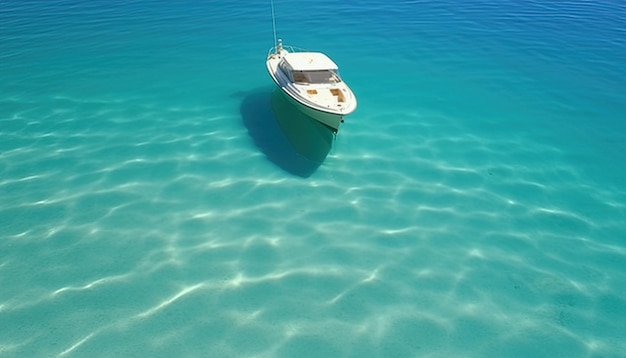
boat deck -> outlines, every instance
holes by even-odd
[[[310,99],[321,105],[329,107],[341,107],[342,103],[346,102],[346,98],[344,92],[339,88],[310,88],[303,91],[309,99]]]

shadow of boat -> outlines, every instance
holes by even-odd
[[[265,154],[270,161],[289,173],[302,177],[309,177],[322,164],[329,152],[333,142],[334,134],[329,128],[307,116],[292,105],[278,89],[267,88],[253,91],[245,94],[240,109],[243,121],[256,146]]]

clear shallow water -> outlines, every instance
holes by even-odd
[[[131,1],[118,4],[3,1],[0,9],[0,356],[336,356],[569,356],[618,356],[625,350],[626,314],[626,106],[622,96],[626,91],[626,7],[620,2],[451,2],[339,3],[328,1],[276,2],[278,33],[289,44],[327,52],[341,66],[342,74],[359,97],[359,107],[333,139],[274,95],[263,61],[272,40],[269,4]]]

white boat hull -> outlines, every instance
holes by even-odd
[[[337,131],[342,123],[344,122],[344,115],[340,114],[333,113],[327,112],[310,107],[307,105],[302,103],[295,98],[279,86],[283,95],[301,112],[307,116],[312,118],[321,123],[331,128],[332,130]]]

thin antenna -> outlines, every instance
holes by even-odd
[[[275,1],[271,0],[272,22],[273,26],[274,45],[276,46],[277,42],[276,28],[275,15],[274,6],[274,2]]]

